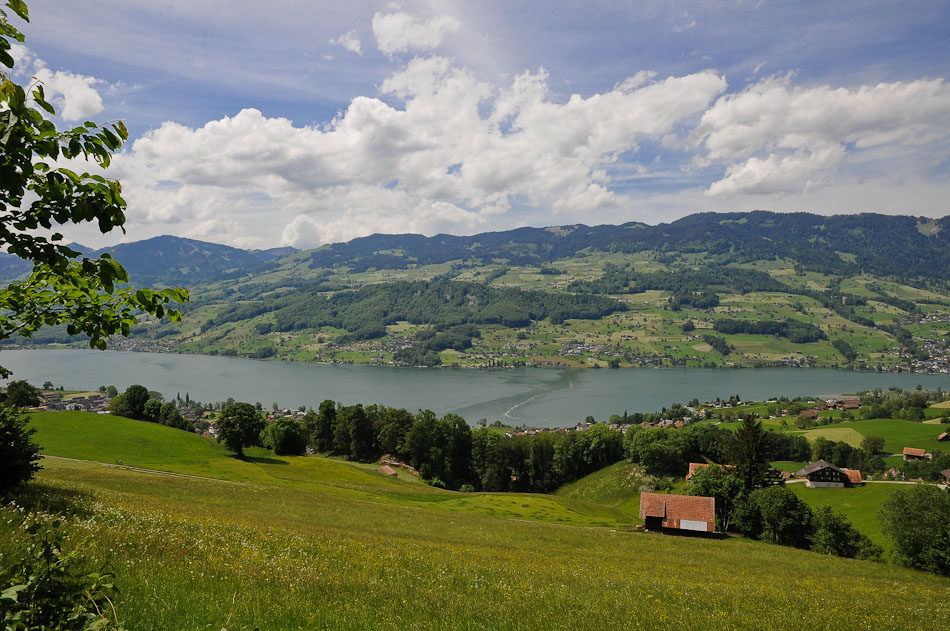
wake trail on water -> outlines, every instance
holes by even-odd
[[[537,393],[526,399],[517,403],[509,408],[503,415],[506,418],[517,421],[518,420],[527,420],[523,417],[519,417],[511,416],[511,412],[518,408],[523,406],[537,399],[548,395],[557,393],[566,390],[574,389],[573,379],[567,386]]]

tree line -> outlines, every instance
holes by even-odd
[[[366,336],[385,334],[385,326],[400,321],[406,321],[416,324],[440,324],[448,326],[466,324],[499,324],[511,327],[528,326],[532,321],[548,318],[558,323],[570,318],[595,319],[626,309],[623,304],[607,297],[490,287],[477,283],[436,280],[432,281],[405,281],[367,286],[356,290],[339,291],[330,295],[322,293],[294,293],[267,300],[260,300],[238,304],[217,315],[209,327],[244,320],[266,314],[273,314],[275,331],[288,331],[332,327]]]

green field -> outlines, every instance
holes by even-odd
[[[315,457],[277,458],[252,450],[248,462],[237,460],[206,439],[146,423],[74,413],[34,415],[37,437],[51,455],[105,462],[50,458],[21,504],[69,509],[70,546],[84,546],[87,567],[112,569],[121,592],[114,605],[129,629],[611,629],[642,628],[751,629],[840,628],[901,629],[910,626],[950,626],[949,580],[889,565],[843,559],[735,538],[705,539],[634,532],[630,527],[635,470],[628,465],[614,466],[550,496],[443,492],[409,480],[393,480],[374,472],[373,467]],[[21,513],[4,507],[0,521],[0,552],[14,544]],[[129,465],[174,471],[182,475],[132,469]],[[896,592],[902,595],[882,607],[881,597]],[[627,481],[626,491],[611,489],[616,480]]]
[[[892,493],[901,488],[901,484],[885,482],[871,482],[859,487],[851,488],[808,488],[802,483],[788,485],[804,501],[813,509],[822,506],[829,506],[846,516],[854,527],[884,549],[889,549],[889,542],[881,530],[877,516],[882,504]]]
[[[875,419],[840,423],[801,432],[811,441],[821,435],[830,440],[844,441],[856,447],[860,446],[861,441],[865,436],[874,435],[883,437],[885,441],[885,451],[891,453],[900,453],[904,447],[925,448],[929,453],[936,449],[948,451],[948,444],[937,442],[936,437],[947,430],[947,426],[894,419]]]

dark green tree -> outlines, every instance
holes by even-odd
[[[240,402],[228,407],[217,416],[216,424],[219,441],[223,441],[228,449],[235,452],[239,457],[243,457],[245,447],[260,445],[260,436],[265,424],[263,417],[251,404]]]
[[[312,438],[314,451],[324,453],[334,451],[334,427],[336,423],[336,405],[333,401],[328,399],[323,401],[320,405],[316,426]]]
[[[463,484],[472,481],[472,435],[471,428],[462,416],[447,413],[441,420],[448,435],[448,446],[445,453],[445,480],[450,488],[456,489]]]
[[[145,418],[145,407],[150,397],[146,388],[142,385],[134,384],[127,388],[123,394],[124,400],[124,406],[123,411],[128,412],[122,415],[132,419],[141,420]]]
[[[717,528],[722,532],[727,532],[731,524],[736,505],[745,491],[742,483],[734,471],[714,464],[703,468],[692,475],[688,484],[688,494],[694,496],[713,497],[715,501]]]
[[[162,404],[159,413],[158,422],[164,425],[187,431],[193,431],[193,425],[183,417],[174,402],[167,402]]]
[[[298,422],[289,418],[280,418],[266,426],[261,435],[263,446],[273,450],[276,455],[302,455],[306,452],[307,440],[307,433],[304,427]]]
[[[378,458],[376,434],[373,422],[362,405],[358,404],[349,408],[343,408],[350,417],[348,422],[350,445],[349,451],[350,457],[355,460],[365,462]]]
[[[10,405],[17,407],[30,407],[40,405],[39,391],[25,380],[17,380],[9,383],[6,390],[6,402]]]
[[[899,488],[885,500],[879,513],[879,519],[883,532],[892,540],[894,560],[899,564],[940,574],[950,577],[950,492],[929,484],[918,484]]]
[[[772,471],[768,455],[768,438],[761,424],[751,413],[743,416],[742,423],[735,432],[735,440],[730,449],[730,457],[745,491],[750,492],[768,485],[773,481]]]
[[[761,540],[801,548],[810,548],[811,535],[814,531],[813,516],[810,508],[790,489],[782,485],[757,489],[750,496],[757,507],[761,518]]]
[[[835,511],[830,506],[820,506],[814,512],[814,522],[815,530],[812,540],[812,551],[850,558],[856,558],[868,560],[880,560],[883,553],[880,547],[874,544],[864,535],[855,529],[845,516]]]
[[[152,422],[158,422],[161,414],[162,403],[156,399],[150,397],[143,406],[142,419]]]
[[[881,436],[869,435],[864,437],[861,443],[861,448],[863,449],[871,454],[875,454],[883,452],[885,443],[885,439]]]
[[[36,429],[26,427],[26,420],[21,414],[19,409],[5,405],[0,405],[0,498],[4,498],[15,488],[31,479],[40,468],[39,462],[40,458],[39,447],[31,438]]]

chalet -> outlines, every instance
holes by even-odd
[[[839,488],[852,487],[856,484],[863,484],[860,471],[840,468],[823,460],[819,460],[811,463],[797,472],[795,476],[807,479],[806,486],[813,488]]]
[[[936,440],[942,442],[950,441],[950,432],[943,432],[943,433],[937,436]]]
[[[904,447],[902,453],[904,461],[920,461],[931,458],[931,455],[927,453],[925,449],[918,448]]]
[[[891,466],[881,477],[886,480],[905,480],[902,472]]]
[[[640,500],[640,518],[645,520],[647,530],[659,530],[666,529],[713,533],[715,529],[715,499],[711,497],[673,495],[654,493],[641,493]]]
[[[689,470],[685,478],[687,481],[700,470],[710,465],[706,463],[693,463],[692,461],[689,465]],[[725,468],[734,470],[736,466],[732,465],[716,465],[718,466],[722,466]]]

